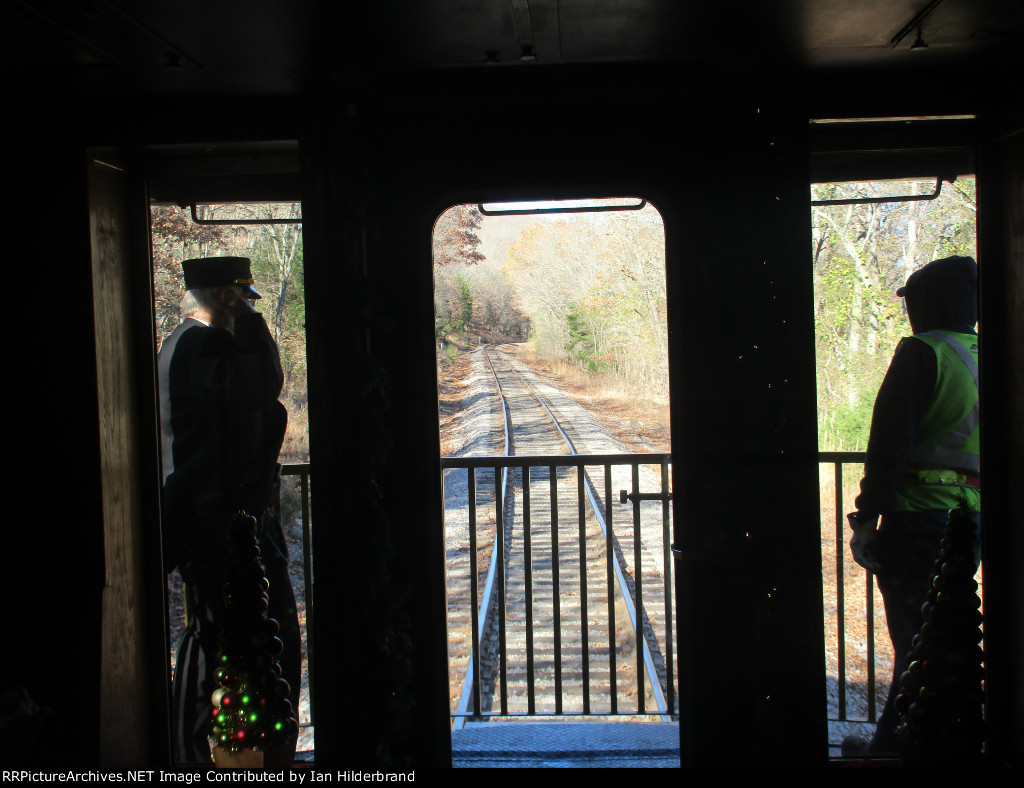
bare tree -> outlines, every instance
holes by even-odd
[[[954,254],[975,255],[974,202],[974,179],[962,179],[944,189],[937,200],[818,206],[812,209],[812,258],[816,316],[819,419],[824,442],[852,449],[866,441],[873,399],[898,341],[911,332],[901,301],[894,293],[912,272],[931,260]],[[900,195],[915,196],[931,191],[931,185],[918,181],[819,184],[811,188],[815,201]]]
[[[561,357],[589,371],[607,372],[634,386],[662,387],[667,394],[667,342],[664,231],[660,216],[650,206],[641,211],[599,215],[587,214],[569,215],[556,221],[538,221],[525,228],[510,249],[505,267],[524,309],[530,316],[539,351],[553,357]]]

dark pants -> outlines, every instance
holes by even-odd
[[[940,543],[948,521],[948,511],[898,512],[883,517],[879,529],[878,553],[881,569],[876,577],[883,598],[889,633],[893,648],[893,681],[869,747],[869,754],[880,755],[899,754],[899,745],[896,733],[898,717],[895,700],[902,690],[900,678],[909,664],[907,656],[912,650],[913,637],[919,633],[923,622],[921,610],[927,598],[934,572],[934,563],[941,554]],[[975,567],[980,561],[980,539],[975,539]],[[977,532],[980,536],[980,513],[973,517]]]
[[[211,695],[216,687],[214,676],[214,660],[218,649],[219,627],[223,613],[224,561],[211,557],[205,560],[194,560],[181,569],[185,590],[187,625],[178,649],[173,684],[174,761],[179,764],[210,764],[211,754],[208,737],[212,711]],[[279,658],[283,673],[291,688],[290,698],[297,718],[301,676],[301,646],[296,605],[288,573],[287,552],[279,521],[269,509],[264,515],[259,542],[265,573],[270,582],[268,616],[278,621],[284,649]]]

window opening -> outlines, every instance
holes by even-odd
[[[973,175],[946,182],[946,188],[926,201],[917,198],[933,190],[933,181],[927,179],[813,184],[811,226],[816,352],[821,535],[830,754],[838,757],[843,737],[854,734],[870,738],[890,688],[893,660],[883,601],[872,576],[854,562],[848,545],[852,534],[845,514],[855,510],[875,398],[900,338],[912,334],[904,303],[895,293],[912,273],[934,259],[955,255],[976,257],[976,190]],[[980,596],[981,571],[977,575]]]
[[[213,203],[182,208],[166,204],[152,204],[150,213],[157,351],[182,320],[180,304],[185,291],[181,264],[184,259],[213,256],[240,256],[250,258],[254,286],[263,298],[254,302],[278,347],[284,379],[280,400],[288,412],[287,429],[277,461],[282,465],[279,505],[279,516],[288,551],[288,573],[297,607],[301,642],[301,686],[296,717],[299,723],[298,752],[310,754],[313,748],[312,697],[308,655],[312,647],[312,587],[310,539],[308,420],[307,403],[303,255],[301,203]],[[169,622],[172,672],[177,669],[177,649],[185,624],[183,588],[178,571],[168,576]]]
[[[671,484],[664,224],[655,207],[635,197],[600,200],[533,202],[452,206],[434,224],[433,253],[439,420],[445,500],[450,698],[456,763],[460,757],[455,737],[467,720],[535,718],[570,720],[597,716],[609,721],[671,721],[676,715],[675,656],[670,548]],[[628,609],[632,605],[640,633],[638,641]]]

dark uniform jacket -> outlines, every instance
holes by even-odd
[[[240,508],[258,517],[270,502],[287,419],[285,408],[278,400],[284,382],[277,348],[260,314],[238,316],[234,334],[188,317],[164,342],[158,359],[159,370],[164,491],[165,568],[218,559],[232,514]]]

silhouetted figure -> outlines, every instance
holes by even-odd
[[[907,667],[906,657],[922,624],[922,614],[949,511],[962,503],[968,508],[980,536],[980,466],[977,311],[977,263],[970,257],[950,257],[931,262],[911,275],[896,295],[905,298],[913,335],[899,343],[875,401],[861,494],[856,499],[857,511],[848,516],[854,533],[850,547],[857,562],[877,575],[894,652],[894,674],[891,689],[871,741],[864,746],[853,740],[844,741],[844,754],[899,755],[895,699],[900,691],[900,677]],[[980,556],[980,544],[975,543],[975,557]]]
[[[296,710],[300,685],[300,647],[296,608],[287,569],[287,551],[281,527],[271,507],[279,492],[279,457],[288,415],[278,398],[284,381],[278,351],[263,319],[249,301],[261,297],[253,287],[248,258],[218,257],[183,261],[186,294],[182,301],[183,322],[164,342],[158,357],[164,485],[164,551],[167,571],[178,568],[185,586],[186,628],[178,649],[173,697],[175,759],[181,763],[209,763],[211,758],[208,739],[219,623],[223,615],[223,592],[229,530],[234,513],[241,509],[255,516],[260,525],[260,549],[269,582],[270,615],[280,623],[284,650],[280,659]]]

